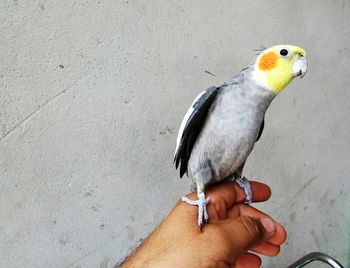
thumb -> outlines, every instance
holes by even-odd
[[[224,229],[227,236],[231,243],[233,252],[237,252],[238,256],[242,254],[251,248],[259,245],[265,242],[274,236],[276,232],[277,227],[273,220],[269,218],[258,219],[247,216],[241,216],[236,218],[223,221],[220,222],[221,227]]]

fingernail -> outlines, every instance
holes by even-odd
[[[260,219],[260,221],[264,227],[265,231],[268,233],[273,233],[275,232],[277,227],[273,221],[271,219],[267,218],[262,218],[264,219]]]

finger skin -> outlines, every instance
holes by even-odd
[[[222,220],[227,219],[227,210],[228,212],[227,204],[222,196],[215,195],[211,195],[209,204],[207,206],[207,211],[209,215],[209,219],[212,221],[213,220]]]
[[[227,182],[210,186],[206,192],[206,197],[210,197],[210,201],[207,206],[207,210],[209,215],[209,220],[227,219],[227,210],[231,208],[237,203],[244,202],[245,198],[245,194],[243,189],[237,184],[233,182]],[[259,202],[266,201],[271,195],[271,191],[269,187],[265,184],[259,182],[251,181],[251,185],[253,194],[253,202]],[[197,217],[198,209],[194,206],[191,207],[193,217]],[[193,200],[197,199],[196,193],[192,193],[186,196]],[[179,202],[180,206],[181,204],[189,206],[183,202]]]
[[[266,242],[271,237],[275,234],[275,230],[270,232],[271,233],[266,232],[260,220],[258,219],[245,216],[235,217],[237,218],[215,221],[205,226],[204,232],[201,235],[202,238],[207,237],[209,242],[206,243],[207,246],[216,245],[212,248],[215,252],[214,256],[221,256],[217,259],[221,259],[223,263],[232,263],[237,260],[237,258],[246,253],[251,248]]]
[[[209,187],[206,192],[209,197],[212,195],[219,194],[224,199],[226,203],[228,208],[232,207],[236,203],[244,202],[246,198],[245,192],[237,183],[231,182],[223,183]],[[250,181],[251,186],[253,195],[253,202],[260,202],[268,200],[271,195],[271,190],[268,185],[258,182]]]
[[[233,266],[235,268],[258,268],[261,266],[262,262],[260,257],[252,253],[246,253],[242,255],[236,260],[236,261]]]
[[[239,213],[240,215],[244,215],[257,218],[268,218],[273,219],[270,216],[250,206],[243,204],[239,204],[238,207],[240,212]],[[277,230],[275,236],[269,240],[269,242],[276,245],[280,245],[284,243],[287,237],[287,235],[286,231],[280,223],[279,223],[274,220],[275,223],[277,227]],[[228,214],[230,214],[229,211]]]
[[[246,197],[244,191],[237,183],[231,182],[226,182],[210,186],[206,191],[206,197],[221,197],[224,201],[227,207],[230,208],[237,203],[244,202]],[[269,186],[260,182],[250,181],[251,186],[253,195],[253,202],[262,202],[268,200],[271,195],[271,190]],[[197,193],[192,193],[186,196],[191,199],[197,199]]]
[[[234,182],[227,182],[209,187],[207,194],[211,199],[207,207],[207,210],[209,215],[210,221],[221,220],[236,217],[240,215],[244,215],[256,218],[271,218],[271,217],[260,211],[250,206],[243,204],[241,204],[234,206],[235,203],[243,201],[245,198],[244,190]],[[278,246],[285,242],[287,236],[284,228],[278,222],[274,221],[277,227],[276,235],[268,241],[272,245],[265,245],[256,248],[256,252],[270,256],[278,253],[280,249]],[[270,188],[265,184],[253,181],[251,183],[253,194],[253,201],[263,201],[268,199],[271,194]],[[191,208],[194,222],[197,217],[198,209],[192,205]],[[193,193],[189,195],[194,199],[196,198],[195,194]],[[276,244],[276,247],[272,246]]]
[[[280,246],[272,244],[272,243],[267,242],[265,243],[255,247],[252,247],[251,250],[257,253],[265,255],[270,257],[278,255],[280,251]]]

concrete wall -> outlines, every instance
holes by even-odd
[[[299,44],[309,52],[309,72],[303,80],[296,80],[273,103],[267,115],[264,133],[249,160],[245,170],[247,176],[269,183],[274,191],[271,201],[258,207],[267,211],[286,226],[290,237],[277,258],[265,259],[264,267],[282,267],[310,251],[322,251],[337,257],[345,266],[349,266],[350,224],[349,196],[350,150],[350,74],[350,1],[190,1],[86,1],[2,0],[0,4],[0,267],[111,267],[122,258],[164,218],[178,198],[188,192],[189,180],[180,180],[172,164],[176,135],[181,119],[195,96],[208,86],[217,85],[253,60],[256,48],[284,43]]]

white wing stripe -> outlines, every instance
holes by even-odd
[[[199,99],[206,91],[204,91],[198,95],[195,99],[190,107],[187,111],[181,123],[177,138],[176,145],[175,153],[174,156],[175,156],[179,148],[179,146],[183,133],[185,127],[188,120],[192,113],[194,109],[193,107],[194,105]]]

